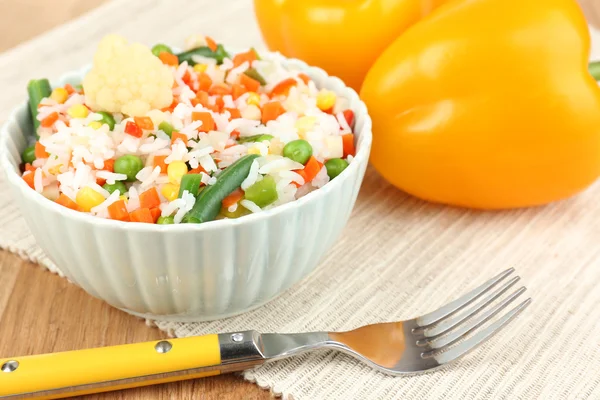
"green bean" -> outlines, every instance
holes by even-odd
[[[312,147],[308,141],[302,139],[298,139],[287,143],[283,149],[283,156],[291,159],[295,161],[304,165],[309,160],[313,153]]]
[[[112,114],[108,112],[102,111],[96,113],[102,115],[102,119],[98,122],[100,122],[109,126],[109,130],[111,131],[114,129],[116,122]]]
[[[196,196],[200,187],[202,176],[199,174],[187,174],[182,177],[180,185],[180,189],[179,191],[178,198],[182,198],[184,191],[187,191],[193,195]]]
[[[326,170],[327,168],[327,173],[330,179],[333,179],[339,175],[343,170],[347,168],[349,164],[346,160],[339,158],[334,158],[336,159],[331,159],[326,162],[325,164]]]
[[[197,196],[196,201],[192,209],[184,218],[184,222],[191,223],[201,223],[211,221],[215,219],[221,209],[223,199],[230,194],[241,185],[248,175],[252,164],[258,155],[254,154],[250,154],[241,158],[228,167],[218,176],[215,184],[207,187]]]
[[[172,54],[173,54],[172,49],[168,46],[164,44],[157,44],[152,47],[151,51],[157,58],[162,52],[166,52]]]
[[[174,217],[170,216],[165,217],[161,216],[160,216],[157,221],[157,224],[174,224]]]
[[[119,181],[118,181],[113,184],[109,184],[107,183],[101,186],[111,194],[118,189],[121,196],[127,192],[127,188],[123,182]]]
[[[169,123],[165,121],[163,121],[158,125],[158,129],[163,131],[164,132],[170,137],[172,136],[172,132],[174,131],[174,127]]]
[[[255,135],[247,137],[243,137],[238,139],[238,143],[256,142],[269,141],[274,138],[272,137],[274,136],[267,134],[257,134],[259,135]]]
[[[223,63],[224,58],[230,58],[230,56],[221,44],[219,44],[216,51],[212,51],[209,47],[203,46],[186,51],[178,54],[178,60],[180,64],[186,61],[188,65],[193,66],[197,64],[193,59],[193,56],[196,55],[216,59],[218,65]]]
[[[265,79],[256,69],[252,68],[248,68],[244,73],[244,74],[253,79],[259,82],[262,86],[266,85],[266,81]]]
[[[35,152],[35,145],[31,145],[33,146],[28,147],[23,151],[22,156],[22,162],[26,164],[28,163],[31,164],[36,159]]]
[[[52,91],[50,85],[49,81],[46,79],[42,79],[38,80],[33,80],[29,81],[27,88],[28,93],[29,97],[29,101],[30,111],[35,132],[37,137],[37,130],[40,125],[40,121],[37,120],[38,111],[38,107],[42,99],[50,96]]]
[[[262,208],[265,207],[274,202],[278,199],[278,196],[276,188],[276,183],[273,177],[267,174],[263,179],[255,183],[251,186],[246,189],[244,196],[246,199],[253,202],[258,206]]]

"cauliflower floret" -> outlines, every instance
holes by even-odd
[[[87,104],[93,111],[101,111],[118,112],[131,116],[141,116],[153,109],[159,109],[169,106],[173,100],[172,88],[174,80],[171,70],[152,54],[149,48],[137,43],[130,44],[123,38],[117,35],[107,35],[100,43],[96,52],[92,69],[84,78],[83,85]]]

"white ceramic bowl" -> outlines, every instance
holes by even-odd
[[[318,87],[328,88],[349,99],[351,108],[355,114],[355,132],[357,136],[357,154],[348,168],[328,184],[298,200],[269,210],[232,220],[220,220],[202,224],[156,225],[106,220],[70,210],[51,201],[29,188],[19,174],[20,155],[27,144],[27,137],[33,133],[26,103],[12,112],[0,135],[0,162],[24,217],[39,245],[69,279],[94,296],[116,307],[139,317],[173,321],[194,321],[209,320],[232,316],[257,307],[271,300],[310,273],[339,236],[351,213],[367,166],[372,138],[370,117],[355,91],[346,87],[340,79],[328,76],[324,71],[297,60],[285,60],[287,65],[297,66],[314,79]],[[89,66],[79,71],[63,76],[56,84],[79,83]]]

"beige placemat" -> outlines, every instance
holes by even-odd
[[[198,324],[157,323],[158,327],[177,336],[251,329],[284,332],[350,329],[366,323],[404,319],[430,311],[510,266],[516,267],[535,302],[507,329],[450,369],[421,376],[393,378],[378,373],[346,356],[332,352],[312,353],[247,371],[244,377],[289,399],[443,399],[448,398],[493,399],[600,399],[600,184],[573,199],[541,208],[506,212],[476,212],[433,205],[409,197],[386,184],[373,170],[369,170],[355,209],[342,237],[313,274],[272,302],[252,312],[230,319]],[[147,43],[162,41],[179,42],[191,31],[203,31],[236,46],[253,45],[260,39],[250,13],[250,1],[234,0],[226,2],[173,0],[168,2],[115,0],[95,12],[12,51],[0,55],[0,82],[6,95],[0,98],[0,118],[6,115],[10,107],[23,97],[25,83],[31,76],[55,76],[75,65],[82,65],[94,52],[92,47],[105,32],[117,32]],[[59,272],[36,245],[9,194],[3,175],[0,180],[0,245],[55,272]],[[162,33],[155,29],[157,22],[178,20]],[[236,31],[222,29],[222,19],[235,21]],[[185,6],[186,14],[177,10]]]

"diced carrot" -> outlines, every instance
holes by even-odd
[[[114,172],[114,165],[115,161],[114,159],[104,160],[104,167],[101,169],[103,170],[111,172]]]
[[[147,208],[151,209],[159,206],[161,202],[156,188],[153,187],[143,192],[139,195],[140,207],[143,208]]]
[[[205,36],[205,40],[207,44],[207,45],[214,53],[217,49],[217,43],[209,36]]]
[[[171,139],[171,143],[175,143],[179,138],[187,147],[188,140],[187,135],[183,134],[179,132],[173,131],[172,134]]]
[[[52,126],[59,118],[59,114],[57,112],[53,112],[40,121],[40,125],[43,127],[47,128]]]
[[[165,155],[157,155],[159,156],[154,156],[154,166],[159,166],[161,170],[161,173],[167,173],[167,166],[165,162],[165,159],[168,157]]]
[[[217,105],[214,104],[210,105],[210,104],[204,107],[216,113],[220,113],[220,110]]]
[[[207,91],[211,88],[212,84],[212,80],[209,75],[203,72],[198,74],[199,90],[202,91]]]
[[[142,130],[140,128],[135,122],[129,121],[126,124],[124,131],[125,133],[135,137],[140,138],[143,134]]]
[[[205,91],[200,91],[198,92],[197,93],[196,98],[201,105],[205,107],[209,104],[209,96],[207,92]]]
[[[50,156],[49,155],[46,151],[45,146],[43,146],[38,140],[35,144],[35,151],[34,151],[36,159],[42,159],[47,158]]]
[[[34,180],[35,170],[34,170],[29,173],[22,176],[23,180],[33,189],[34,189]]]
[[[161,215],[161,211],[160,208],[156,207],[150,209],[150,213],[151,213],[153,219],[153,223],[156,223]]]
[[[70,95],[76,92],[76,91],[71,84],[68,83],[64,85],[64,88],[67,92]]]
[[[215,105],[220,109],[218,110],[222,110],[224,106],[224,101],[222,96],[219,96],[215,98]]]
[[[203,167],[199,165],[197,168],[192,169],[188,171],[188,174],[200,174],[202,172],[206,173],[206,171]]]
[[[279,116],[285,112],[285,110],[282,105],[280,101],[274,101],[267,103],[263,106],[262,111],[262,123],[265,124],[269,121],[277,119]]]
[[[214,130],[215,126],[214,120],[213,119],[211,113],[207,112],[192,112],[192,120],[195,121],[202,121],[202,125],[197,129],[201,132],[208,132]]]
[[[354,113],[351,109],[347,109],[343,111],[343,115],[348,125],[352,128],[354,121]]]
[[[241,53],[235,55],[233,59],[233,63],[234,67],[236,67],[242,64],[247,61],[250,64],[254,61],[258,59],[254,50],[250,49],[249,51]]]
[[[241,134],[238,130],[234,130],[230,133],[230,137],[234,139],[235,140],[239,139],[239,138]]]
[[[247,88],[250,91],[256,92],[259,90],[260,86],[260,82],[252,78],[245,74],[241,74],[240,77],[240,84]]]
[[[110,218],[115,220],[126,221],[126,222],[130,221],[130,216],[127,210],[126,205],[124,200],[117,200],[117,201],[108,206],[108,211]]]
[[[31,165],[30,163],[26,163],[25,166],[25,171],[33,171],[31,172],[35,171],[36,168]]]
[[[149,117],[146,116],[142,117],[134,117],[135,122],[141,129],[146,130],[152,130],[154,129],[154,125],[151,118]]]
[[[153,219],[152,214],[148,208],[140,208],[130,213],[129,215],[131,222],[153,223]]]
[[[175,55],[171,53],[164,51],[159,54],[159,59],[164,63],[162,64],[173,66],[178,66],[179,64],[178,57]]]
[[[296,170],[295,172],[302,176],[306,183],[312,181],[316,176],[324,165],[318,161],[313,155],[307,162],[302,170]]]
[[[232,87],[232,96],[233,100],[237,100],[240,96],[247,92],[247,90],[243,85],[239,84],[233,84]]]
[[[303,73],[301,73],[297,76],[306,84],[308,84],[311,80],[311,78],[307,75]]]
[[[63,206],[73,210],[78,211],[80,210],[78,205],[67,196],[65,194],[61,193],[55,202]]]
[[[189,70],[186,69],[183,76],[182,75],[182,80],[186,85],[190,86],[191,80],[191,75],[189,71]]]
[[[231,193],[222,200],[222,206],[226,208],[230,207],[237,203],[242,199],[244,195],[244,191],[240,188],[238,188]]]
[[[231,87],[225,84],[220,83],[214,85],[208,90],[208,94],[211,95],[224,95],[231,94]]]
[[[165,112],[169,111],[172,112],[177,105],[178,104],[177,100],[173,100],[173,101],[170,106],[166,107],[161,109],[161,111]]]
[[[346,157],[349,155],[355,156],[354,134],[344,134],[346,135],[342,135],[344,157]]]
[[[297,85],[297,81],[292,78],[288,78],[281,81],[274,86],[270,93],[271,97],[272,96],[284,95],[287,96],[291,88]]]
[[[235,119],[241,118],[241,114],[239,109],[235,108],[225,108],[222,110],[227,111],[230,113],[230,120]]]

